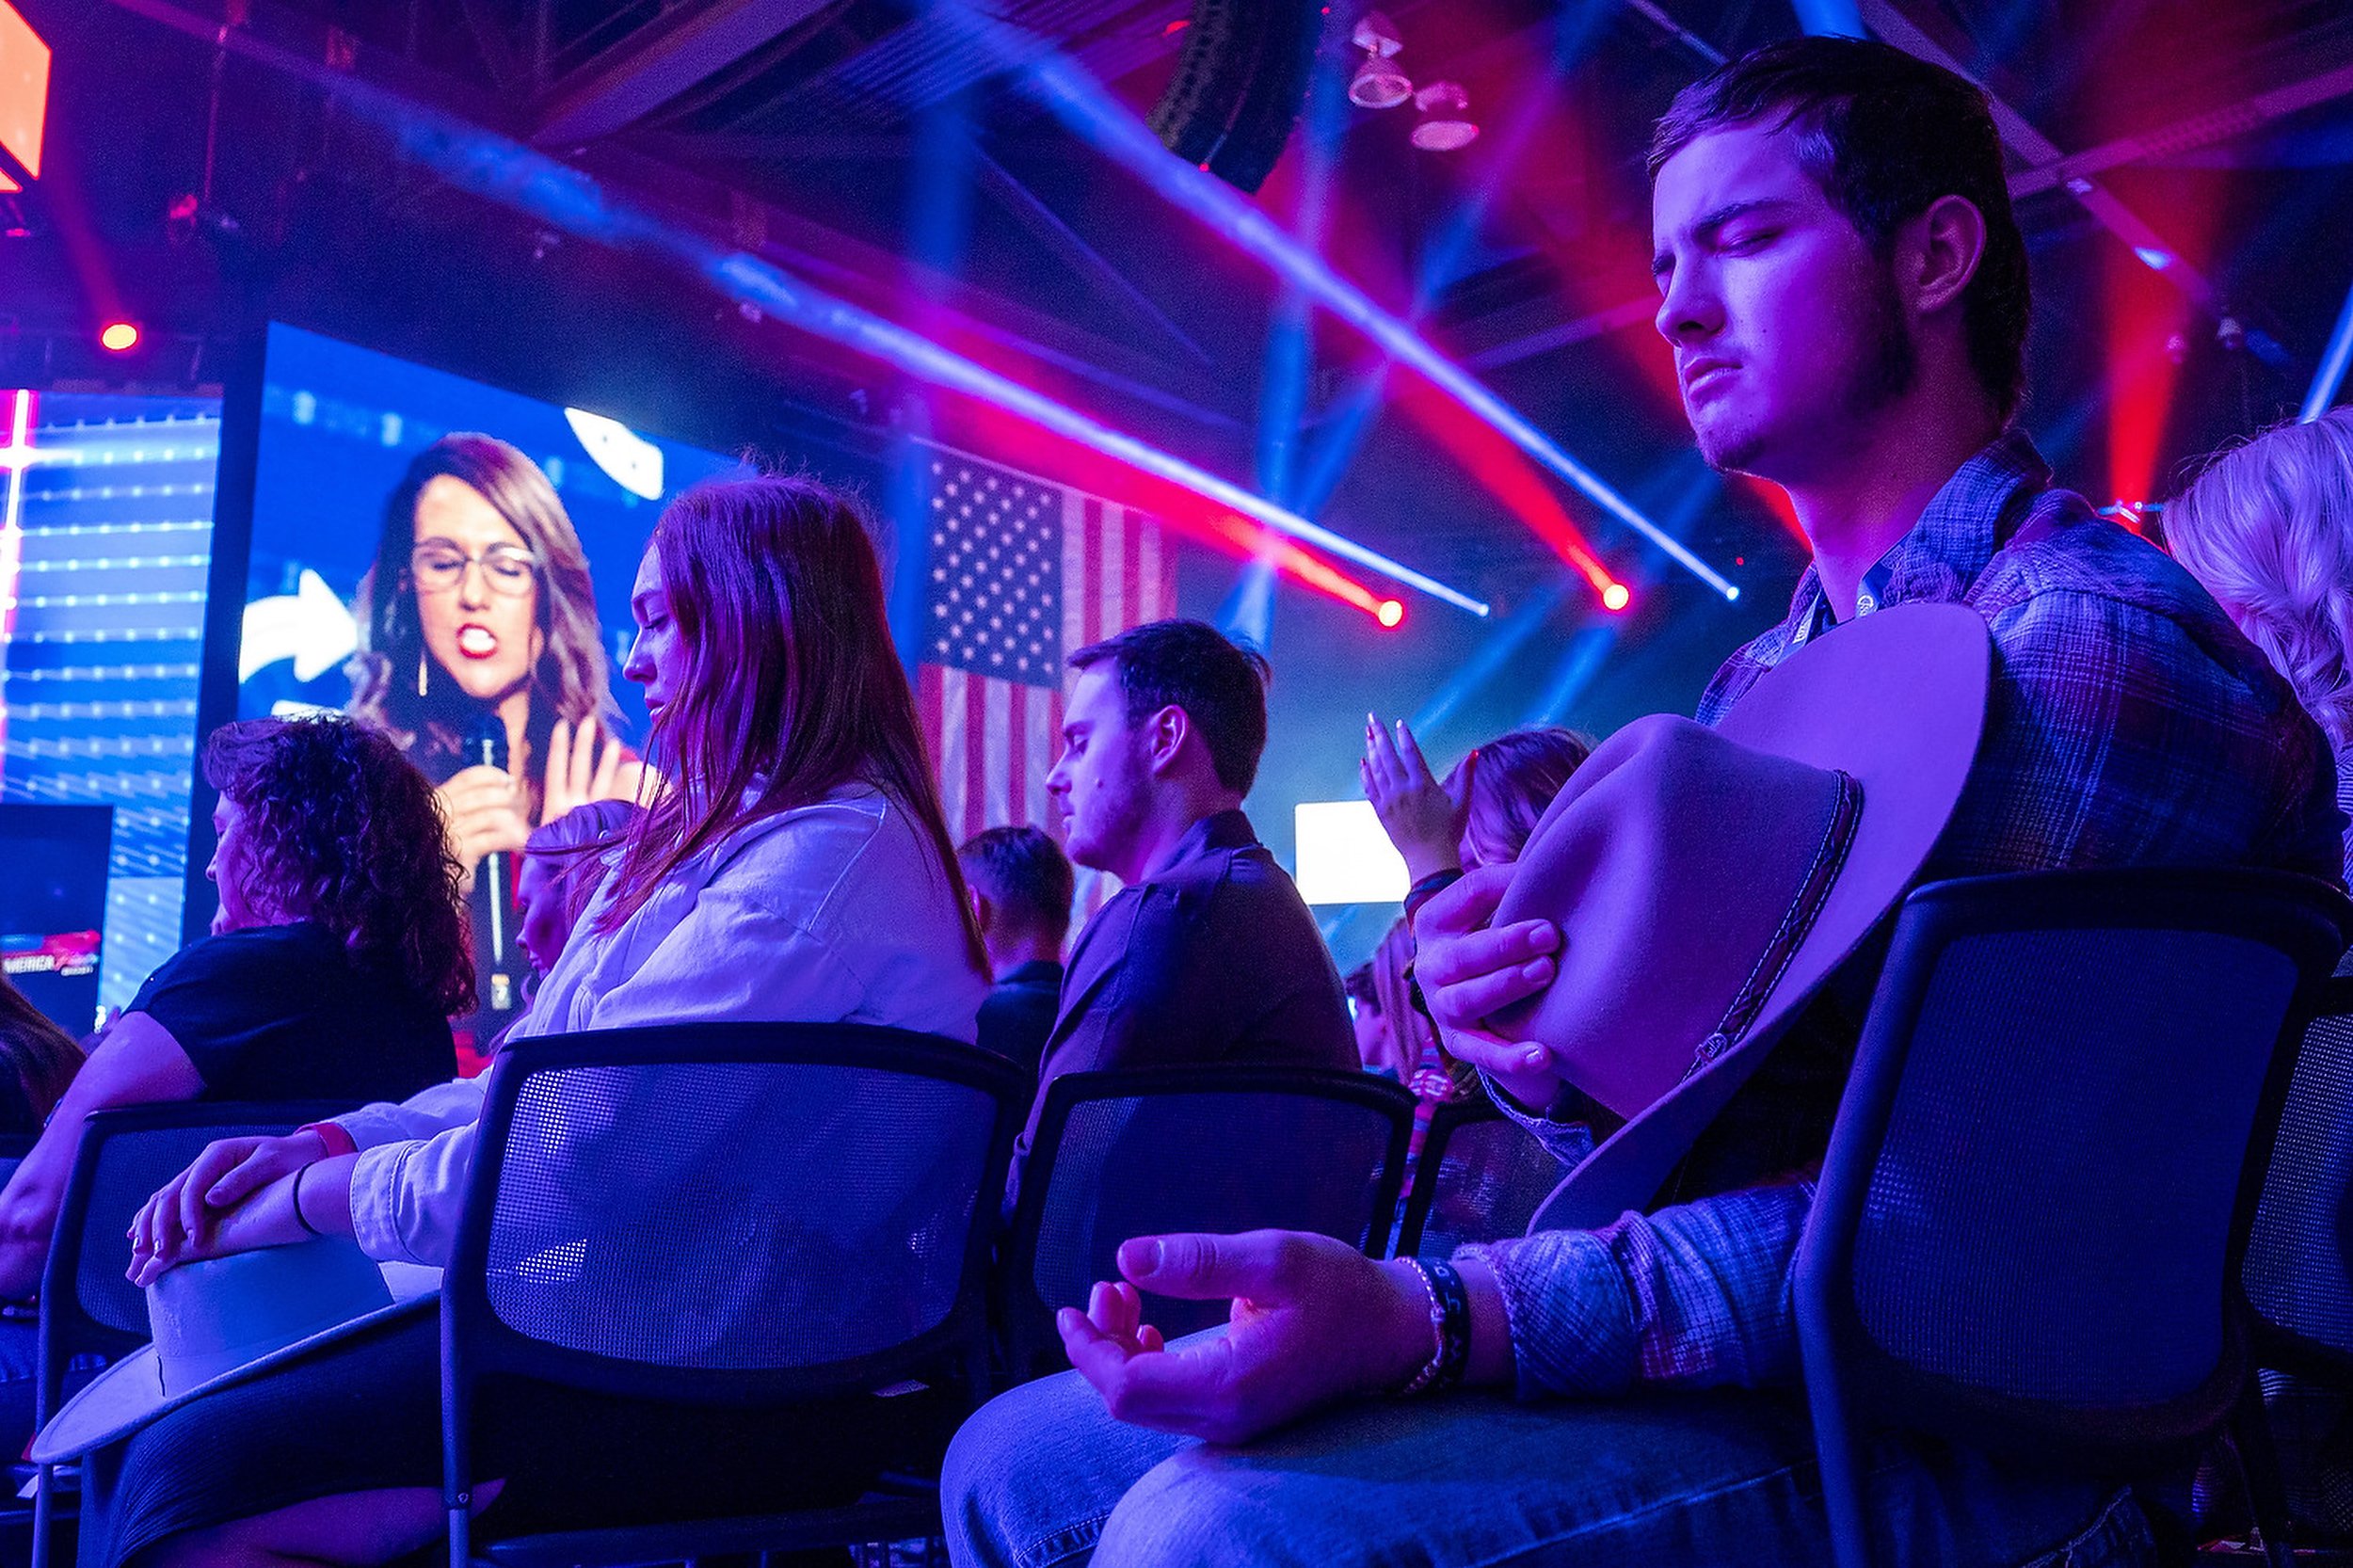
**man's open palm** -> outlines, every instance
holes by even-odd
[[[1345,1242],[1319,1235],[1271,1230],[1224,1236],[1191,1234],[1136,1239],[1121,1246],[1118,1265],[1128,1283],[1096,1285],[1087,1313],[1065,1307],[1056,1320],[1073,1365],[1101,1394],[1114,1417],[1152,1429],[1226,1443],[1243,1441],[1345,1397],[1399,1386],[1430,1358],[1433,1347],[1427,1294],[1409,1269],[1374,1261]],[[1138,1288],[1179,1299],[1234,1301],[1229,1326],[1163,1347],[1157,1330],[1142,1321]]]

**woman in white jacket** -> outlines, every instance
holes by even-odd
[[[639,568],[632,600],[638,633],[623,673],[645,686],[655,754],[674,786],[633,828],[514,1038],[639,1024],[722,1019],[862,1021],[973,1040],[984,967],[904,679],[888,640],[880,568],[858,509],[817,482],[774,477],[709,485],[684,494],[664,513]],[[103,1520],[104,1560],[385,1562],[431,1540],[440,1528],[436,1332],[429,1320],[335,1366],[331,1358],[194,1401],[131,1439],[115,1516]],[[480,1080],[460,1080],[279,1138],[217,1143],[149,1203],[134,1225],[135,1277],[143,1282],[187,1259],[346,1233],[376,1260],[439,1266],[448,1257],[483,1099]],[[632,1469],[658,1451],[663,1412],[568,1409],[558,1432],[576,1450],[515,1480],[515,1522],[626,1522]],[[714,1432],[709,1412],[680,1413],[675,1438],[703,1451],[753,1435]],[[348,1410],[355,1377],[368,1391],[364,1431],[316,1421],[330,1398]],[[281,1433],[308,1417],[312,1435],[292,1502]],[[624,1104],[566,1108],[626,1130]],[[652,1496],[674,1503],[679,1465],[666,1462]],[[728,1494],[713,1499],[728,1509],[789,1501]],[[296,1386],[297,1377],[317,1382],[317,1407]]]

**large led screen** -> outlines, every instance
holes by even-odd
[[[592,411],[567,408],[279,324],[269,329],[255,466],[249,566],[237,663],[240,716],[330,710],[352,713],[390,732],[440,789],[473,882],[476,936],[512,924],[485,846],[538,823],[564,794],[562,767],[593,724],[595,761],[617,744],[625,778],[646,728],[642,701],[618,672],[631,637],[630,590],[644,543],[664,500],[698,480],[735,470],[734,459],[633,430]],[[520,968],[485,966],[480,1032],[517,1010]],[[491,822],[472,788],[495,765],[520,792],[511,814]]]

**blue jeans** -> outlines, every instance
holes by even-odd
[[[1562,1563],[1715,1568],[1727,1563],[1818,1564],[1832,1560],[1809,1424],[1798,1400],[1740,1391],[1659,1392],[1609,1401],[1519,1405],[1499,1395],[1465,1394],[1421,1403],[1367,1402],[1340,1408],[1241,1447],[1210,1446],[1117,1423],[1075,1372],[1018,1387],[982,1409],[958,1434],[946,1460],[941,1496],[952,1560],[962,1568],[1053,1568],[1098,1558],[1101,1568],[1167,1568],[1369,1563],[1463,1568]],[[1881,1563],[1959,1568],[2108,1568],[2154,1560],[2148,1522],[2132,1497],[2112,1487],[2021,1473],[1938,1446],[1888,1443],[1875,1452],[1870,1492]]]
[[[18,1461],[35,1432],[39,1366],[38,1323],[25,1318],[0,1319],[0,1472]],[[71,1360],[63,1384],[63,1398],[69,1400],[106,1366],[106,1357],[86,1353]]]

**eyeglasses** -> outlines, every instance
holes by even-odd
[[[458,588],[469,566],[479,564],[489,590],[504,597],[520,597],[533,590],[537,568],[530,551],[512,545],[496,545],[478,555],[470,555],[450,545],[430,543],[417,547],[410,555],[409,573],[419,594],[441,594]]]

